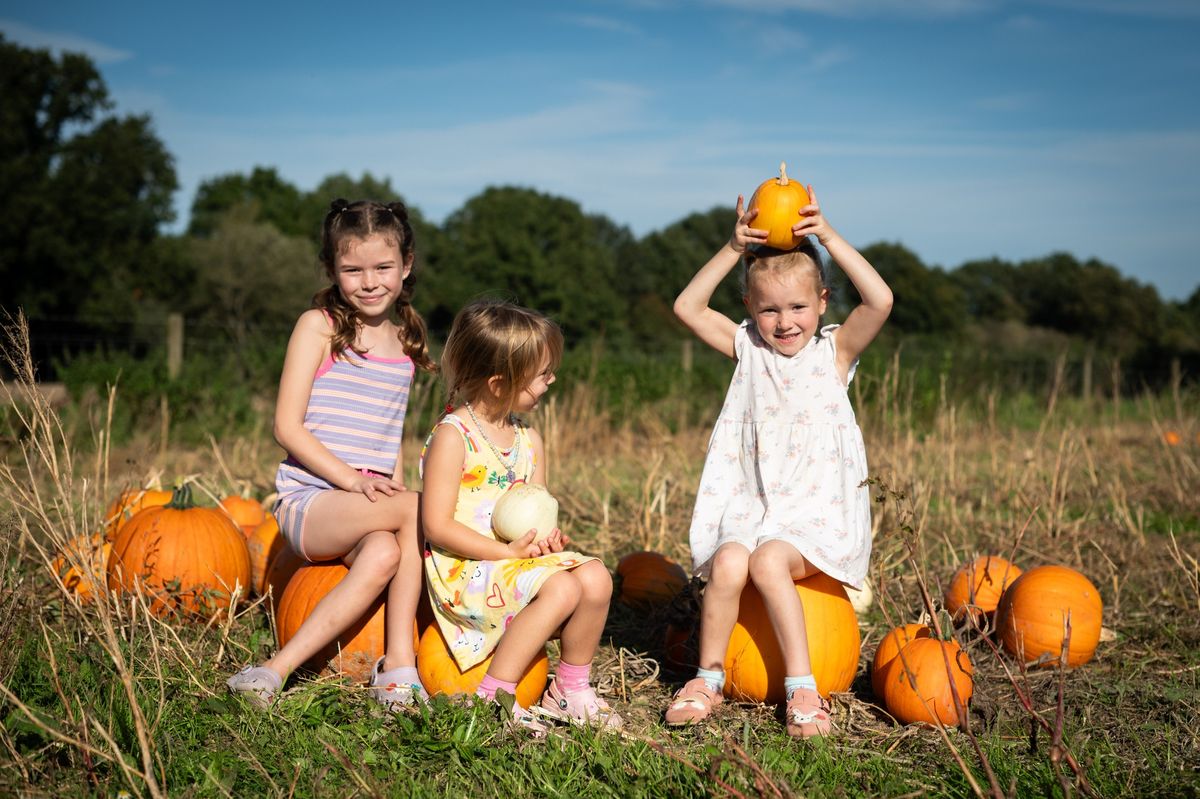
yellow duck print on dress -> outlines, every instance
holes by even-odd
[[[478,465],[472,469],[463,473],[461,480],[462,487],[476,492],[485,482],[487,475],[487,469],[485,465]]]

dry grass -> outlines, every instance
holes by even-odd
[[[1200,748],[1193,720],[1200,716],[1200,623],[1200,446],[1195,399],[1180,389],[1119,407],[1070,401],[1049,388],[1044,417],[1035,428],[997,425],[994,413],[975,414],[945,397],[931,425],[923,429],[916,421],[899,364],[879,379],[883,389],[858,409],[880,494],[871,577],[880,604],[861,625],[864,644],[861,672],[850,692],[835,696],[841,757],[892,762],[908,790],[944,794],[946,774],[958,769],[965,777],[959,788],[981,796],[1057,790],[1134,795],[1151,770],[1168,770],[1156,784],[1195,787]],[[120,720],[54,678],[61,714],[48,717],[11,686],[21,646],[0,649],[0,701],[5,715],[38,727],[48,746],[64,749],[79,790],[112,790],[112,773],[133,795],[176,793],[183,787],[164,783],[171,756],[155,738],[170,696],[181,691],[203,703],[221,696],[215,675],[260,654],[264,644],[245,633],[267,610],[261,602],[213,620],[201,631],[153,618],[136,598],[81,607],[50,570],[50,560],[69,538],[97,530],[106,501],[123,485],[188,477],[214,495],[246,488],[266,498],[280,453],[270,441],[213,437],[207,450],[163,449],[154,434],[118,448],[111,447],[104,424],[111,405],[93,407],[91,445],[74,451],[54,409],[44,402],[11,399],[24,434],[0,464],[1,525],[0,632],[51,654],[85,647],[97,657],[132,710]],[[866,663],[888,625],[918,619],[924,586],[936,603],[949,576],[967,557],[983,553],[1008,555],[1023,568],[1045,563],[1066,564],[1088,575],[1101,591],[1111,640],[1102,643],[1094,662],[1072,672],[1024,672],[982,636],[959,633],[978,669],[969,732],[897,727],[870,695]],[[678,417],[672,409],[646,408],[618,420],[604,410],[586,385],[559,389],[533,421],[546,438],[553,489],[562,504],[564,526],[579,546],[613,564],[625,552],[651,548],[688,563],[687,528],[708,434],[707,425],[672,431],[662,419]],[[777,778],[770,747],[755,748],[758,731],[776,725],[774,709],[726,704],[707,731],[669,735],[660,724],[660,713],[679,676],[663,673],[661,644],[670,609],[637,610],[615,605],[597,670],[601,690],[621,703],[632,738],[690,771],[710,772],[712,793],[782,796],[799,793]],[[46,786],[55,771],[13,731],[0,731],[0,785]],[[370,775],[342,761],[352,791],[378,793]],[[288,795],[291,787],[259,765],[274,794]],[[236,794],[215,775],[205,795]],[[248,734],[220,718],[233,746]],[[1114,769],[1096,762],[1105,753],[1127,758]],[[704,766],[699,753],[711,744],[722,754]],[[435,389],[426,384],[413,403],[432,403]],[[950,772],[914,768],[930,756]],[[18,326],[6,352],[25,352]],[[404,446],[413,461],[423,442],[415,435]],[[836,793],[835,787],[817,781],[814,793]],[[1167,444],[1167,430],[1178,432],[1181,444]]]

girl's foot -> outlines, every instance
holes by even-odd
[[[247,666],[229,678],[226,683],[230,691],[236,694],[241,694],[253,703],[260,707],[265,708],[271,704],[277,692],[281,689],[283,681],[275,672],[268,668],[260,666]]]
[[[804,688],[796,688],[789,697],[785,709],[785,720],[787,732],[790,736],[804,738],[828,735],[832,728],[831,705],[817,691]]]
[[[715,690],[701,677],[695,677],[684,685],[675,695],[665,714],[666,723],[671,726],[678,726],[697,723],[708,717],[714,707],[724,701],[721,693]]]
[[[592,725],[605,729],[615,730],[622,726],[623,721],[604,700],[599,697],[590,685],[584,690],[566,693],[559,689],[557,676],[546,690],[539,705],[532,711],[543,716],[580,725]]]
[[[384,658],[380,657],[372,670],[370,682],[370,690],[373,698],[391,711],[400,711],[413,707],[416,702],[428,702],[428,695],[416,675],[413,667],[401,667],[385,671],[381,670]]]

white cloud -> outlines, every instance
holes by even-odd
[[[0,19],[0,31],[16,42],[34,48],[46,48],[58,55],[64,52],[83,53],[100,65],[115,63],[133,58],[134,54],[128,51],[117,49],[91,39],[66,32],[41,30],[17,21]]]
[[[1200,4],[1194,0],[1040,0],[1044,5],[1081,10],[1080,11],[1155,18],[1200,18]]]
[[[593,15],[565,15],[558,15],[560,19],[568,24],[580,27],[634,36],[639,36],[643,34],[642,30],[636,26],[623,20],[605,16]]]

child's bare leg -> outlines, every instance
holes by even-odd
[[[612,593],[612,580],[606,568],[598,561],[591,561],[567,573],[580,585],[580,598],[575,611],[563,627],[561,637],[561,659],[571,664],[580,665],[589,664],[594,657],[607,619]]]
[[[749,559],[749,574],[762,597],[784,657],[786,675],[807,675],[812,673],[807,640],[804,610],[794,586],[794,580],[813,574],[817,570],[791,545],[781,541],[768,541],[756,549]]]
[[[386,671],[403,666],[415,666],[416,662],[412,633],[417,606],[420,600],[424,585],[422,541],[419,533],[417,520],[418,516],[416,512],[405,519],[396,534],[396,539],[400,553],[400,562],[395,575],[388,588],[385,614],[386,634],[388,644],[381,670]]]
[[[710,577],[704,593],[701,617],[699,665],[703,670],[723,671],[726,652],[730,636],[737,619],[741,593],[748,579],[749,550],[741,544],[729,543],[721,546],[713,557]]]
[[[545,644],[564,621],[576,611],[582,595],[581,583],[568,572],[561,572],[550,577],[542,586],[533,600],[513,618],[497,646],[487,673],[498,681],[517,683],[530,663],[538,653],[544,651]]]
[[[282,677],[286,676],[334,639],[361,616],[395,576],[400,557],[394,534],[387,531],[377,531],[364,537],[347,558],[352,561],[348,574],[318,603],[296,633],[277,654],[262,664]]]

